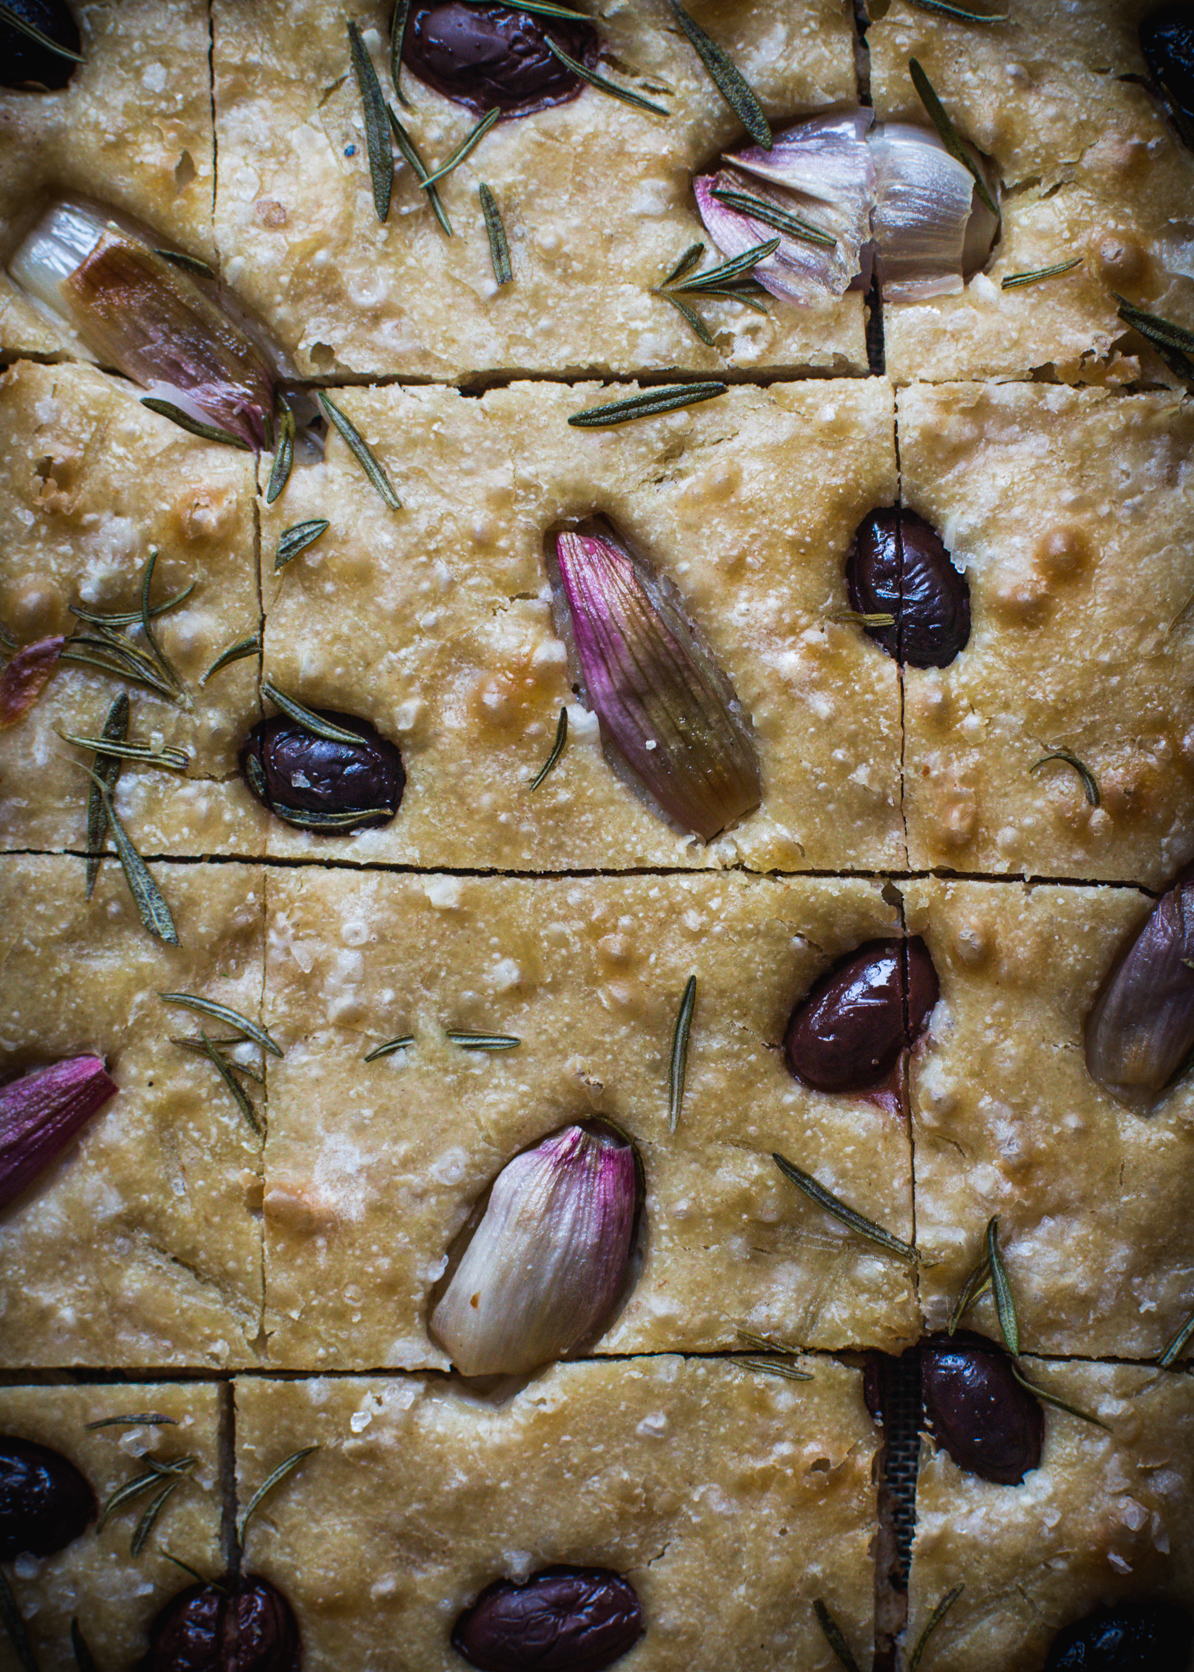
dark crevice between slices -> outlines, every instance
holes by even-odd
[[[211,215],[210,223],[211,235],[211,247],[217,254],[216,271],[220,270],[221,265],[215,231],[215,215],[217,202],[218,172],[218,137],[216,119],[216,95],[214,61],[215,45],[214,0],[208,0],[207,12],[208,38],[207,60],[209,77],[209,101],[212,135],[211,154],[212,164]]]
[[[896,1672],[900,1663],[897,1643],[908,1622],[909,1584],[916,1515],[916,1491],[922,1422],[922,1407],[919,1353],[913,1350],[898,1357],[877,1354],[882,1393],[883,1439],[877,1460],[879,1529],[875,1555],[875,1655],[872,1672]]]
[[[236,1468],[236,1417],[234,1384],[230,1375],[220,1378],[217,1472],[220,1512],[219,1547],[224,1572],[234,1572],[238,1563]]]

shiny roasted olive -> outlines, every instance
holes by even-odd
[[[1043,1409],[1031,1391],[1015,1378],[1012,1359],[995,1341],[962,1330],[953,1335],[934,1335],[921,1344],[921,1383],[925,1415],[934,1438],[962,1469],[994,1484],[1015,1485],[1040,1464],[1044,1429]]]
[[[53,90],[65,87],[78,67],[76,62],[53,52],[10,24],[0,21],[0,85],[10,88],[27,88],[31,90]],[[63,0],[6,0],[9,9],[54,42],[77,54],[80,50],[80,36],[74,17]]]
[[[542,1570],[522,1586],[506,1580],[493,1583],[458,1619],[451,1635],[454,1648],[474,1666],[488,1672],[601,1672],[627,1653],[646,1631],[636,1592],[627,1580],[608,1570],[558,1566]]]
[[[0,1561],[9,1561],[23,1552],[45,1557],[63,1548],[77,1538],[98,1513],[92,1487],[78,1469],[61,1454],[37,1443],[11,1436],[0,1436]]]
[[[581,91],[585,83],[556,58],[544,42],[548,37],[570,57],[588,66],[597,60],[598,36],[592,25],[528,13],[510,5],[449,2],[411,6],[402,53],[403,62],[419,78],[450,99],[481,115],[496,107],[507,116],[521,116],[571,100]]]
[[[261,1576],[250,1575],[216,1584],[195,1584],[176,1594],[157,1616],[150,1629],[150,1647],[140,1666],[140,1672],[298,1672],[300,1661],[300,1636],[294,1613],[284,1595]]]
[[[918,1040],[939,995],[938,979],[925,942],[919,937],[908,939],[886,939],[867,942],[821,977],[791,1013],[784,1039],[785,1061],[794,1078],[816,1090],[841,1094],[876,1090],[889,1079],[902,1052]]]
[[[387,823],[400,807],[405,785],[405,773],[397,747],[379,734],[368,721],[337,711],[319,710],[320,717],[361,737],[360,745],[331,741],[313,733],[285,715],[279,714],[253,726],[239,754],[240,770],[253,794],[273,813],[288,824],[320,834],[341,835]],[[374,812],[376,816],[353,820],[343,815]]]
[[[1114,1607],[1099,1609],[1061,1631],[1053,1642],[1046,1665],[1046,1672],[1185,1672],[1189,1664],[1194,1624],[1184,1609],[1162,1601],[1124,1602]]]
[[[915,513],[897,506],[873,511],[858,528],[847,560],[846,575],[851,608],[863,614],[889,614],[895,617],[894,625],[866,625],[863,630],[901,664],[922,667],[945,667],[965,648],[970,636],[970,594],[967,579],[956,570],[941,539],[929,523]]]
[[[1140,24],[1139,37],[1143,54],[1154,82],[1164,95],[1174,113],[1179,130],[1187,145],[1194,144],[1194,9],[1187,1],[1164,6]]]

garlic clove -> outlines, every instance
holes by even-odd
[[[761,798],[761,771],[750,721],[731,683],[696,626],[687,616],[677,590],[628,549],[604,520],[596,519],[556,538],[556,560],[587,700],[598,716],[604,738],[639,789],[671,819],[708,841],[759,806]]]
[[[603,1328],[624,1286],[638,1199],[635,1155],[629,1144],[607,1128],[571,1125],[512,1159],[494,1182],[484,1214],[430,1320],[430,1332],[465,1376],[522,1375],[565,1355]]]
[[[99,1057],[88,1055],[66,1060],[28,1074],[0,1088],[0,1210],[13,1201],[56,1157],[86,1123],[118,1090]]]
[[[872,220],[884,300],[905,301],[961,292],[965,283],[986,264],[999,230],[999,221],[978,198],[971,173],[949,153],[935,131],[904,123],[877,124],[869,139],[876,172],[876,197]],[[966,147],[980,169],[985,162],[973,146]],[[988,182],[995,193],[997,180]]]
[[[1181,1069],[1194,1048],[1194,876],[1177,882],[1158,902],[1112,966],[1089,1015],[1085,1031],[1086,1063],[1091,1076],[1120,1102],[1147,1113]]]

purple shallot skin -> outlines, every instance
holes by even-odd
[[[0,1087],[0,1210],[8,1206],[47,1168],[93,1116],[119,1089],[107,1072],[102,1058],[87,1054],[38,1069]]]

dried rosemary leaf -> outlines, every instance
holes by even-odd
[[[674,1029],[669,1072],[669,1133],[676,1131],[681,1112],[686,1081],[689,1041],[696,1000],[697,979],[694,973],[687,981]]]
[[[228,1589],[217,1580],[211,1579],[189,1564],[166,1550],[162,1550],[161,1554],[174,1565],[190,1575],[193,1579],[201,1584],[209,1586],[225,1595]]]
[[[1031,284],[1067,273],[1083,264],[1083,258],[1078,257],[1043,268],[1022,272],[1004,277],[1001,282],[1001,289],[1006,290],[1023,287]]]
[[[921,1634],[908,1660],[906,1672],[916,1672],[930,1639],[965,1588],[962,1583],[953,1588],[942,1597],[934,1609]]]
[[[107,815],[100,790],[94,782],[89,786],[87,820],[86,898],[92,899],[99,870],[107,828]],[[115,743],[127,738],[129,722],[130,705],[127,693],[121,692],[114,701],[106,718],[102,735],[105,743]],[[97,751],[93,764],[95,774],[113,795],[122,769],[120,758],[115,754]]]
[[[144,682],[155,681],[172,701],[178,701],[181,694],[178,687],[170,683],[165,671],[157,661],[152,660],[119,634],[104,626],[98,626],[93,634],[75,634],[66,642],[72,645],[78,643],[100,650],[128,668],[131,674],[139,675]]]
[[[1194,1313],[1190,1314],[1166,1344],[1158,1361],[1161,1368],[1168,1368],[1178,1361],[1187,1345],[1194,1336]]]
[[[1194,362],[1190,357],[1194,352],[1194,333],[1132,304],[1117,293],[1113,293],[1118,304],[1117,314],[1120,319],[1143,335],[1174,374],[1184,380],[1194,379]]]
[[[19,1608],[2,1567],[0,1567],[0,1618],[9,1637],[23,1672],[40,1672]]]
[[[698,241],[688,246],[674,265],[660,282],[660,288],[666,288],[687,275],[698,265],[705,252],[705,244]]]
[[[529,0],[525,5],[519,0],[518,9],[538,15],[569,21],[578,21],[591,23],[592,19],[573,9],[554,3],[550,0]],[[489,0],[465,0],[465,3],[481,5],[489,3]]]
[[[208,1043],[202,1035],[186,1036],[176,1036],[170,1035],[169,1042],[181,1048],[206,1056],[208,1055]],[[257,1069],[239,1060],[225,1056],[224,1061],[231,1070],[250,1079],[264,1088],[266,1082],[265,1076]],[[239,1046],[249,1043],[239,1036],[225,1038],[211,1038],[210,1044],[217,1047],[224,1046]]]
[[[454,171],[472,152],[500,118],[501,112],[496,107],[486,113],[447,160],[421,182],[423,190],[433,189],[439,181]]]
[[[265,495],[266,505],[272,505],[283,491],[289,479],[293,465],[296,428],[293,413],[288,403],[279,397],[280,417],[276,427],[276,449]]]
[[[482,180],[479,185],[479,193],[490,250],[492,266],[496,283],[501,286],[512,282],[514,277],[508,240],[498,204],[490,186]]]
[[[150,550],[143,572],[140,599],[140,623],[144,637],[167,680],[180,692],[183,687],[183,682],[156,638],[152,624],[152,611],[150,605],[150,594],[154,572],[159,554],[156,548]]]
[[[392,20],[390,46],[390,75],[395,94],[400,104],[405,108],[410,108],[410,102],[402,91],[401,82],[402,54],[410,8],[411,0],[397,0]]]
[[[1065,749],[1058,748],[1053,750],[1032,766],[1029,771],[1034,774],[1051,761],[1060,761],[1071,767],[1078,775],[1082,783],[1087,801],[1091,806],[1098,807],[1101,801],[1101,792],[1096,778],[1090,770],[1076,755]]]
[[[896,625],[896,616],[889,612],[862,612],[846,609],[829,613],[829,619],[839,624],[854,624],[866,627],[886,627]]]
[[[1023,1375],[1018,1365],[1013,1363],[1011,1367],[1013,1376],[1023,1387],[1031,1392],[1041,1401],[1102,1429],[1107,1432],[1112,1432],[1109,1426],[1093,1415],[1069,1403],[1033,1382]]]
[[[803,1371],[781,1359],[754,1358],[742,1356],[730,1360],[734,1365],[761,1373],[774,1375],[792,1381],[805,1382],[815,1380],[811,1372]]]
[[[914,58],[909,61],[909,71],[914,85],[946,150],[971,173],[979,198],[994,216],[999,216],[999,210],[980,170],[971,158],[957,131],[919,62]]]
[[[88,1431],[96,1431],[115,1426],[154,1426],[177,1425],[177,1419],[157,1413],[138,1413],[108,1417],[88,1422],[83,1427]]]
[[[771,256],[779,247],[781,241],[779,237],[763,242],[713,268],[671,282],[674,287],[683,293],[706,292],[716,289],[722,289],[749,274],[756,265]]]
[[[318,715],[281,691],[268,680],[262,680],[261,693],[280,710],[306,730],[328,741],[348,744],[355,747],[361,744],[361,735],[337,726]]]
[[[663,414],[709,400],[725,393],[728,385],[721,382],[701,382],[650,389],[622,401],[583,410],[570,416],[568,422],[572,427],[604,428],[639,419]]]
[[[695,310],[679,296],[668,290],[659,287],[651,293],[668,302],[682,317],[705,346],[712,348],[716,347],[714,336],[705,322]]]
[[[264,1129],[254,1105],[233,1071],[233,1065],[217,1049],[201,1028],[200,1033],[206,1055],[217,1071],[249,1127],[256,1136],[264,1136]]]
[[[311,1445],[295,1451],[276,1467],[253,1495],[241,1519],[237,1532],[237,1544],[243,1549],[246,1529],[251,1518],[267,1495],[299,1467],[305,1459],[321,1448],[317,1445]]]
[[[850,1649],[840,1628],[827,1606],[822,1599],[818,1598],[813,1603],[814,1612],[821,1630],[834,1654],[847,1672],[861,1672],[859,1665]]]
[[[347,20],[347,28],[352,63],[362,100],[365,136],[375,210],[379,221],[384,224],[388,217],[393,185],[393,160],[384,98],[369,52],[365,46],[358,26],[353,20]]]
[[[770,201],[752,194],[728,189],[715,188],[712,193],[713,197],[728,207],[804,242],[828,248],[836,247],[838,241],[834,236],[801,217],[784,210]]]
[[[415,1035],[404,1035],[388,1041],[367,1053],[363,1060],[367,1063],[390,1056],[415,1044]]]
[[[0,0],[0,22],[22,34],[53,54],[81,65],[86,61],[82,55],[60,44],[44,33],[11,6]]]
[[[143,860],[116,815],[111,796],[103,779],[88,768],[83,768],[99,789],[107,819],[130,892],[137,906],[141,921],[148,932],[169,945],[180,945],[178,935],[168,905]]]
[[[1009,20],[1009,13],[993,14],[973,12],[943,0],[910,0],[910,3],[924,10],[964,22],[990,24],[1001,23]]]
[[[992,1282],[989,1259],[985,1251],[965,1283],[951,1314],[947,1330],[948,1335],[953,1335],[966,1313],[991,1286]]]
[[[171,703],[182,704],[181,695],[167,684],[147,661],[119,640],[77,633],[69,638],[59,658],[60,662],[90,667],[120,679],[144,686]]]
[[[77,1617],[72,1617],[70,1631],[72,1648],[78,1672],[98,1672],[98,1667],[82,1633]]]
[[[381,808],[333,812],[320,812],[291,807],[271,801],[269,807],[271,814],[294,827],[314,831],[333,831],[361,824],[375,818],[390,820],[393,816],[393,808]]]
[[[823,1186],[814,1178],[774,1151],[771,1157],[785,1177],[825,1211],[858,1234],[911,1264],[916,1264],[920,1261],[916,1250],[855,1210]]]
[[[359,432],[349,419],[322,389],[317,396],[320,405],[328,419],[337,430],[361,466],[369,480],[389,508],[394,511],[401,509],[401,502],[394,490],[385,471]]]
[[[284,1053],[281,1047],[274,1041],[265,1027],[228,1006],[199,996],[180,992],[158,993],[159,998],[165,1003],[200,1013],[220,1021],[236,1029],[248,1040],[260,1046],[270,1054],[281,1059]]]
[[[173,403],[158,397],[140,397],[140,404],[152,411],[167,418],[189,433],[203,439],[230,446],[239,450],[251,451],[249,444],[239,437],[217,427],[194,418]]]
[[[528,786],[528,792],[532,793],[537,790],[559,761],[566,745],[568,730],[567,706],[562,706],[560,712],[556,730],[550,752],[545,762]]]
[[[103,1505],[96,1526],[96,1534],[100,1533],[114,1514],[126,1504],[131,1502],[164,1480],[172,1477],[179,1478],[188,1473],[196,1464],[197,1458],[192,1455],[164,1463],[147,1455],[139,1459],[147,1464],[147,1471],[116,1488]]]
[[[140,623],[142,619],[141,608],[131,611],[104,613],[92,610],[77,601],[69,605],[70,612],[78,618],[90,624],[111,629],[117,629]],[[179,592],[149,608],[150,618],[156,618],[174,609],[187,600],[196,590],[197,582],[193,581]]]
[[[1014,1297],[998,1243],[998,1217],[991,1217],[986,1230],[985,1251],[1000,1328],[1007,1350],[1015,1357],[1020,1353],[1020,1337]]]
[[[458,1029],[448,1029],[445,1035],[451,1043],[468,1050],[501,1051],[512,1049],[521,1045],[521,1039],[514,1036],[487,1033],[482,1031]]]
[[[316,518],[292,526],[281,533],[276,551],[274,566],[275,572],[281,569],[319,540],[331,525],[327,519]]]
[[[549,35],[545,34],[542,42],[548,49],[566,68],[597,90],[628,104],[668,119],[671,113],[668,109],[651,101],[640,95],[619,86],[593,71],[566,53]]]
[[[58,732],[62,740],[74,746],[88,749],[124,760],[130,760],[175,771],[185,770],[189,763],[189,756],[183,751],[167,745],[158,751],[151,745]]]
[[[669,0],[671,12],[697,53],[724,100],[757,144],[768,150],[772,149],[773,141],[771,127],[753,90],[724,50],[705,32],[676,0]]]
[[[137,1558],[144,1548],[170,1497],[182,1483],[180,1476],[166,1482],[145,1509],[135,1527],[130,1543],[130,1553],[133,1558]]]
[[[199,681],[201,687],[206,685],[208,680],[224,668],[240,660],[258,654],[262,648],[260,636],[255,635],[238,641],[229,647],[219,655]]]
[[[798,1356],[802,1349],[785,1342],[778,1341],[770,1337],[759,1335],[740,1327],[737,1331],[737,1338],[756,1351],[771,1354],[779,1354],[789,1357]]]
[[[188,254],[159,247],[153,252],[170,264],[194,276],[213,282],[218,282],[218,274],[207,262]]]
[[[429,172],[411,136],[391,108],[387,106],[387,115],[394,138],[404,159],[412,169],[420,185],[426,184]],[[433,185],[427,189],[428,199],[442,229],[448,237],[453,236],[453,230],[437,188]]]

